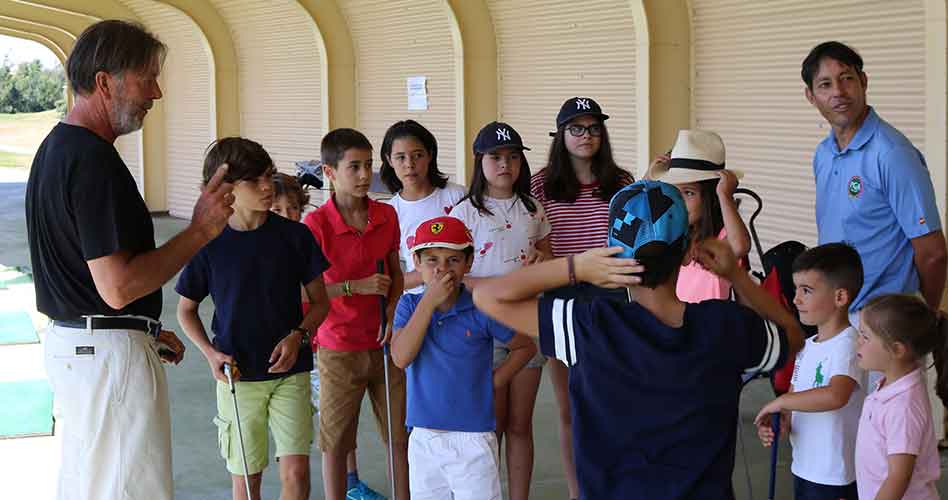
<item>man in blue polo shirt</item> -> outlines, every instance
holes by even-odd
[[[880,117],[866,101],[868,79],[863,70],[863,59],[853,49],[839,42],[831,41],[815,46],[802,63],[801,76],[806,85],[805,96],[833,128],[817,148],[813,160],[816,189],[816,218],[819,244],[845,242],[856,249],[862,260],[864,272],[863,288],[850,306],[850,323],[859,325],[859,311],[870,298],[887,293],[919,293],[931,308],[938,309],[944,292],[948,254],[931,179],[923,156],[905,136]],[[943,407],[934,393],[934,373],[932,369],[929,386],[934,422],[942,422],[944,413]],[[870,372],[869,388],[873,387],[882,375]],[[936,438],[944,439],[944,425],[936,425]]]
[[[582,498],[664,499],[734,499],[731,477],[733,470],[741,374],[771,371],[802,346],[802,333],[795,319],[741,270],[727,243],[714,240],[698,243],[697,253],[703,266],[728,279],[754,310],[732,301],[709,300],[696,304],[686,304],[676,297],[677,276],[688,247],[687,209],[676,187],[662,182],[640,181],[621,189],[610,202],[609,248],[593,249],[578,255],[552,260],[481,282],[474,291],[474,303],[487,314],[516,331],[539,337],[542,351],[570,365],[569,392],[573,410],[574,449]],[[583,299],[535,298],[541,292],[581,281],[608,288],[626,288],[630,301],[598,297]],[[787,332],[786,336],[766,327],[760,315],[775,322]]]
[[[931,308],[939,308],[946,279],[946,245],[931,179],[923,156],[905,136],[881,118],[866,101],[867,76],[863,71],[863,60],[853,49],[841,43],[832,41],[815,46],[803,62],[801,75],[806,85],[805,96],[833,128],[816,149],[813,162],[816,185],[816,218],[820,243],[845,242],[854,247],[861,256],[865,273],[863,289],[851,305],[851,323],[858,324],[858,312],[870,298],[885,293],[920,293]]]

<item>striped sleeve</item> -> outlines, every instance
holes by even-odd
[[[749,309],[741,306],[743,310],[741,316],[742,323],[739,327],[745,334],[747,348],[745,359],[739,361],[746,374],[768,373],[782,366],[786,360],[789,349],[786,334],[773,323],[762,319]]]
[[[578,362],[576,341],[578,332],[578,326],[577,316],[584,314],[585,308],[579,306],[574,299],[564,299],[545,297],[538,302],[540,348],[544,355],[561,360],[568,366],[573,366]]]

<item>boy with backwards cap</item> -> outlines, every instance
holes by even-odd
[[[578,255],[546,262],[499,277],[485,280],[474,292],[475,305],[512,329],[540,338],[541,351],[570,365],[570,397],[573,407],[574,444],[581,498],[674,499],[733,499],[731,480],[735,451],[735,433],[742,373],[773,370],[802,346],[802,334],[798,322],[740,269],[726,242],[710,240],[697,243],[697,257],[706,268],[728,279],[750,307],[717,299],[689,305],[676,298],[677,275],[688,245],[687,209],[677,189],[670,184],[641,180],[620,190],[610,201],[609,248],[592,249]],[[626,288],[629,302],[597,297],[582,299],[536,298],[541,292],[581,281],[609,288]],[[760,316],[778,323],[788,334],[770,333]]]
[[[461,282],[473,263],[473,241],[464,223],[453,217],[440,217],[421,223],[418,227],[411,252],[416,269],[420,271],[426,288],[423,294],[404,294],[398,303],[393,324],[392,359],[397,366],[406,370],[407,426],[411,428],[408,450],[410,491],[413,500],[452,498],[456,500],[501,499],[498,446],[495,434],[494,389],[505,386],[536,352],[535,343],[526,337],[515,333],[476,309],[471,294]],[[494,371],[492,365],[494,339],[506,343],[510,351],[506,361]]]

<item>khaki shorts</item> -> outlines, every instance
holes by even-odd
[[[320,381],[319,444],[320,449],[337,453],[348,452],[355,449],[359,415],[364,394],[368,392],[376,419],[378,431],[384,443],[388,443],[385,378],[382,350],[349,352],[335,351],[321,346],[317,358]],[[389,358],[389,372],[392,401],[391,405],[393,442],[407,445],[407,434],[405,424],[405,395],[406,381],[404,371],[395,366]]]
[[[244,382],[236,382],[235,387],[249,474],[260,473],[268,464],[269,457],[267,427],[271,429],[276,447],[276,458],[291,455],[309,455],[313,439],[313,418],[314,410],[310,398],[311,389],[309,372],[295,374],[275,380]],[[227,383],[217,382],[217,395],[218,414],[213,421],[217,425],[221,456],[226,460],[228,472],[242,475],[244,471],[240,449],[239,438],[233,406],[233,398]]]
[[[493,343],[493,357],[492,368],[495,370],[505,361],[509,355],[510,351],[506,344],[500,342],[495,339]],[[539,338],[534,339],[534,341],[537,345],[537,352],[528,362],[523,368],[542,368],[548,359],[542,354],[539,345]]]

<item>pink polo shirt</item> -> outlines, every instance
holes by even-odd
[[[919,368],[888,385],[884,379],[877,384],[877,390],[868,395],[864,402],[856,440],[856,476],[859,498],[874,499],[888,474],[887,456],[895,454],[911,454],[917,457],[910,483],[903,500],[926,500],[939,498],[935,485],[940,476],[940,465],[924,371]]]
[[[388,259],[389,254],[398,252],[400,237],[398,221],[394,208],[386,204],[368,199],[368,224],[361,233],[344,222],[332,198],[306,217],[303,222],[309,227],[331,266],[322,276],[326,285],[362,279],[370,276],[376,272],[376,261]],[[354,295],[350,297],[341,296],[331,299],[329,313],[318,329],[315,341],[319,346],[338,351],[365,351],[381,348],[377,339],[380,323],[379,295]]]
[[[691,303],[699,303],[705,300],[716,299],[728,300],[730,296],[731,283],[725,279],[707,270],[696,261],[693,261],[687,265],[681,266],[676,287],[676,294],[681,301]],[[726,229],[722,229],[716,239],[726,241],[727,235]]]

